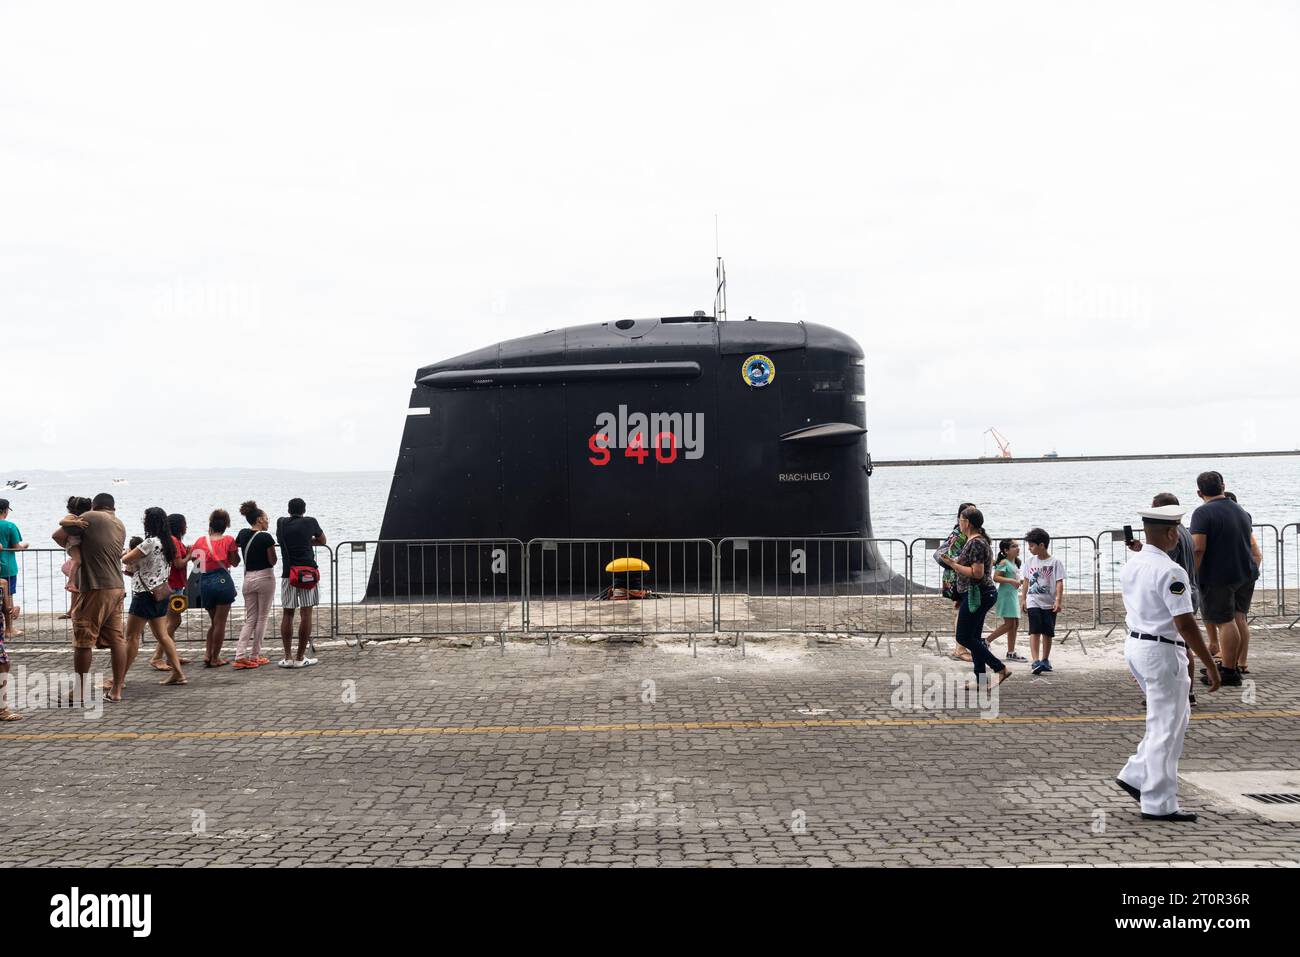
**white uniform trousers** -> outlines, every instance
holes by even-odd
[[[1136,751],[1119,774],[1120,779],[1141,791],[1141,811],[1150,814],[1164,815],[1179,811],[1177,796],[1178,766],[1190,717],[1188,659],[1185,647],[1157,641],[1136,639],[1130,636],[1126,639],[1125,652],[1126,662],[1145,695],[1147,708],[1145,733]]]

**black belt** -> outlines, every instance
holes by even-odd
[[[1172,639],[1166,637],[1135,632],[1130,632],[1130,637],[1142,640],[1157,641],[1167,643],[1186,648],[1185,641]]]

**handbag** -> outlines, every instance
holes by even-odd
[[[945,557],[955,558],[964,542],[964,537],[958,528],[954,528],[940,546],[935,551],[932,556],[935,562],[946,571],[951,571],[948,566],[940,558]]]
[[[291,586],[299,589],[308,590],[318,587],[320,578],[319,569],[313,566],[299,566],[291,566],[288,580]]]
[[[202,608],[201,572],[193,570],[188,577],[185,589],[185,595],[187,608]]]
[[[959,554],[965,542],[965,537],[958,528],[954,528],[938,549],[933,554],[934,560],[943,570],[941,577],[941,594],[944,599],[956,601],[958,594],[956,587],[956,577],[951,567],[940,559],[944,557],[955,559]]]

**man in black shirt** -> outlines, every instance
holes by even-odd
[[[317,664],[317,659],[305,655],[311,635],[313,610],[319,601],[319,571],[313,547],[327,545],[326,538],[317,520],[305,514],[306,506],[302,498],[293,498],[288,504],[289,515],[277,521],[276,538],[283,552],[281,593],[282,617],[280,629],[285,658],[278,665],[287,668],[301,668]],[[295,610],[301,610],[296,658],[292,654],[293,620]]]
[[[1204,503],[1192,515],[1190,526],[1194,545],[1198,582],[1200,587],[1202,616],[1207,623],[1217,626],[1222,660],[1221,674],[1223,686],[1240,686],[1241,680],[1238,665],[1256,575],[1251,550],[1252,524],[1250,514],[1225,496],[1225,483],[1218,471],[1207,471],[1197,476],[1198,495]]]

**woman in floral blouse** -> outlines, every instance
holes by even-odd
[[[990,541],[984,529],[984,518],[980,510],[972,506],[964,509],[959,518],[960,530],[967,539],[956,559],[943,556],[944,563],[954,572],[956,592],[959,597],[955,640],[971,653],[976,681],[982,681],[987,668],[996,673],[992,683],[997,686],[1011,676],[1011,671],[989,649],[981,635],[986,616],[996,602],[997,592],[992,580],[993,554]]]

